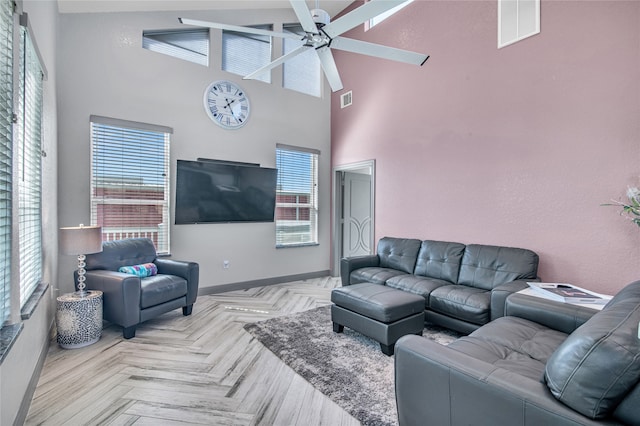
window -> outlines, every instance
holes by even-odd
[[[16,114],[17,120],[14,129],[14,154],[17,158],[16,174],[14,176],[14,183],[17,187],[19,249],[20,303],[22,308],[42,279],[42,237],[41,178],[43,84],[44,74],[37,52],[26,26],[20,26],[20,59]]]
[[[320,62],[313,49],[307,49],[305,52],[289,60],[283,64],[283,87],[318,97],[321,97],[321,80],[322,76]],[[286,54],[302,45],[304,41],[285,38],[283,40],[283,53]],[[297,34],[303,37],[305,33],[300,24],[285,24],[283,27],[283,32]]]
[[[261,67],[271,62],[271,37],[264,35],[259,35],[223,30],[222,35],[222,70],[243,76],[247,75],[255,71]],[[271,82],[271,72],[266,72],[261,75],[256,77],[256,79],[269,83]],[[251,26],[254,28],[265,30],[272,30],[272,25]]]
[[[0,4],[0,272],[0,328],[8,318],[10,313],[11,275],[12,190],[12,123],[11,119],[13,108],[12,104],[13,92],[12,70],[13,32],[12,1],[2,0]]]
[[[403,3],[369,20],[368,26],[365,30],[371,29],[372,28],[386,19],[399,11],[414,1],[412,0],[408,0]]]
[[[526,38],[540,33],[540,0],[498,0],[498,49],[510,45]]]
[[[318,214],[318,187],[317,189],[319,151],[303,148],[292,147],[278,144],[276,151],[276,165],[278,170],[276,196],[276,247],[282,247],[317,244],[318,240],[317,224]]]
[[[171,128],[154,125],[96,116],[91,116],[91,138],[92,146],[91,175],[91,224],[103,226],[103,241],[140,237],[150,238],[154,243],[159,254],[169,254],[169,148]]]
[[[184,60],[190,61],[201,65],[208,66],[209,60],[209,29],[192,29],[182,30],[147,30],[143,31],[143,48]]]

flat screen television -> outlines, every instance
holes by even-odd
[[[175,224],[249,222],[273,222],[275,209],[277,169],[260,167],[252,164],[210,160],[202,161],[177,160],[176,185]]]

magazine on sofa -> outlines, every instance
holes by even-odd
[[[528,282],[528,284],[532,290],[541,296],[546,297],[550,299],[568,303],[585,303],[606,304],[610,299],[610,297],[593,292],[570,284],[562,283],[552,283]]]

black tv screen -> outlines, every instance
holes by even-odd
[[[274,218],[276,191],[277,169],[260,167],[246,164],[218,161],[197,161],[177,160],[175,219],[176,224],[247,222],[272,222]]]

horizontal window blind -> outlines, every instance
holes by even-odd
[[[271,37],[267,36],[243,33],[225,30],[223,30],[222,37],[222,70],[243,76],[247,75],[271,62]],[[266,72],[261,75],[255,79],[270,83],[271,79],[271,72]],[[272,25],[262,25],[250,27],[265,30],[272,30]]]
[[[147,30],[143,31],[143,48],[184,60],[190,61],[201,65],[208,66],[209,62],[209,29],[190,29],[186,30]]]
[[[91,204],[91,224],[103,226],[103,241],[140,237],[151,238],[159,254],[169,254],[169,214],[169,149],[171,128],[165,127],[95,116],[91,116],[92,161]]]
[[[276,247],[283,247],[301,245],[317,244],[318,240],[317,224],[318,218],[318,167],[319,151],[293,147],[278,144],[276,151],[276,165],[278,170],[276,196]]]
[[[0,327],[5,323],[10,313],[11,256],[12,192],[12,124],[11,120],[13,108],[12,56],[13,48],[13,33],[12,0],[0,0]]]
[[[42,230],[41,175],[43,84],[43,71],[37,52],[26,27],[21,27],[20,55],[21,59],[19,86],[19,95],[17,104],[16,149],[17,160],[18,208],[20,295],[21,308],[25,304],[42,279]]]
[[[321,78],[322,78],[320,61],[314,49],[308,49],[303,53],[298,55],[290,59],[283,64],[283,87],[303,93],[318,97],[321,97]],[[296,40],[288,38],[283,38],[283,53],[287,54],[305,43],[301,40]],[[299,24],[285,24],[282,32],[300,35],[301,39],[305,34],[302,28]]]

